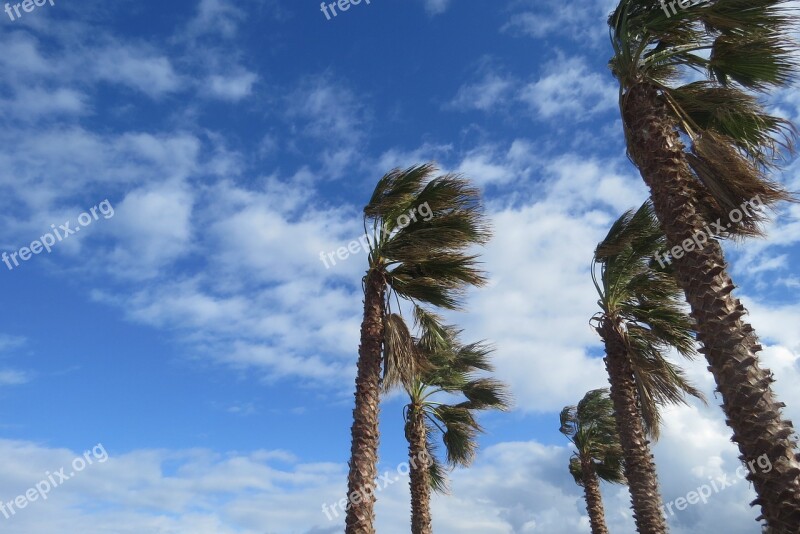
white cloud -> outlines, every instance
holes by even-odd
[[[589,69],[584,59],[579,57],[566,57],[545,66],[544,75],[536,81],[528,84],[520,90],[519,97],[539,117],[549,119],[569,114],[570,120],[579,122],[599,113],[612,110],[617,104],[617,89],[611,81],[610,75],[605,77]]]
[[[316,139],[325,139],[336,144],[351,144],[361,139],[365,134],[364,128],[367,124],[368,116],[359,96],[346,86],[335,81],[330,76],[323,75],[307,79],[287,95],[285,100],[287,118],[298,121],[295,128]]]
[[[440,14],[445,12],[449,6],[452,0],[424,0],[424,5],[427,12],[431,15],[435,15]]]
[[[219,34],[226,38],[232,38],[236,36],[238,29],[238,25],[245,17],[245,13],[228,0],[200,0],[197,10],[197,14],[191,19],[187,25],[187,33],[188,37],[193,38],[206,34]]]
[[[193,232],[191,224],[193,201],[192,194],[188,188],[180,183],[167,183],[130,191],[115,208],[113,230],[117,244],[107,260],[114,264],[110,271],[119,276],[135,278],[147,278],[158,275],[164,268],[187,253],[190,247]]]
[[[181,77],[173,68],[171,60],[167,57],[146,49],[127,46],[118,46],[105,49],[94,59],[93,68],[98,79],[114,83],[119,83],[140,91],[154,98],[178,91],[183,84]]]
[[[604,0],[600,2],[589,0],[577,0],[567,3],[557,0],[523,0],[514,4],[519,11],[515,12],[500,30],[513,34],[524,35],[539,39],[551,39],[558,37],[580,42],[584,46],[598,47],[607,43],[607,16],[615,9],[616,0]]]
[[[30,378],[28,374],[21,371],[13,370],[9,369],[0,370],[0,386],[17,385],[23,384],[28,382]]]
[[[50,90],[35,88],[29,88],[19,89],[14,99],[0,99],[0,116],[10,116],[23,121],[30,121],[42,118],[54,118],[59,115],[81,115],[87,112],[86,95],[71,89],[61,88]]]
[[[501,104],[510,97],[511,92],[516,83],[514,80],[495,73],[490,72],[484,75],[483,78],[472,84],[466,84],[460,87],[454,99],[449,103],[447,107],[456,109],[465,110],[474,109],[482,111],[489,111]]]
[[[242,72],[242,73],[227,75],[212,75],[208,81],[208,90],[212,95],[225,100],[233,101],[237,101],[249,96],[252,92],[253,86],[259,77],[251,72]]]

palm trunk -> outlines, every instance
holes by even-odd
[[[374,523],[374,483],[377,477],[377,458],[379,435],[378,427],[379,413],[379,385],[381,370],[385,284],[381,272],[374,270],[370,270],[366,278],[365,287],[364,313],[361,329],[361,338],[357,368],[354,416],[352,428],[351,457],[349,464],[348,487],[348,506],[346,516],[346,534],[375,534]]]
[[[411,528],[412,534],[432,534],[430,503],[431,493],[427,462],[424,460],[427,456],[427,431],[424,418],[424,413],[420,406],[409,406],[408,419],[406,426],[406,437],[409,443],[410,477],[410,487],[412,512],[411,519]]]
[[[637,391],[633,371],[629,361],[625,342],[617,326],[609,319],[604,319],[598,330],[605,344],[606,352],[605,360],[610,382],[610,393],[625,461],[625,474],[629,486],[637,531],[641,534],[662,534],[667,532],[666,522],[661,509],[662,503],[654,461],[644,431],[642,417],[638,407]]]
[[[796,452],[792,423],[782,417],[783,403],[777,401],[770,384],[774,381],[770,370],[760,367],[758,353],[762,348],[752,326],[742,320],[746,308],[732,294],[734,286],[728,273],[722,249],[716,239],[710,238],[708,244],[701,249],[686,250],[682,257],[674,259],[675,272],[697,323],[698,337],[722,398],[728,425],[733,429],[733,441],[738,444],[741,460],[751,466],[761,457],[764,464],[768,459],[772,469],[749,468],[747,479],[752,482],[759,497],[752,504],[761,506],[762,516],[777,534],[797,534],[800,523],[800,456]],[[650,190],[654,207],[671,248],[688,240],[706,225],[698,210],[700,187],[686,161],[683,147],[666,104],[655,88],[641,83],[629,90],[622,110],[628,136],[629,152]]]
[[[604,510],[598,477],[596,473],[594,464],[591,458],[581,458],[582,472],[582,479],[585,495],[587,511],[590,521],[592,534],[608,534],[608,530],[604,518]]]

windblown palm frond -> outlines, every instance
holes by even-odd
[[[466,179],[455,175],[433,176],[436,170],[432,163],[390,172],[381,179],[370,201],[364,209],[365,227],[373,227],[370,239],[370,268],[383,270],[388,287],[402,298],[448,309],[458,309],[468,286],[482,286],[486,281],[484,273],[479,269],[478,256],[467,252],[472,246],[486,244],[492,233],[484,215],[479,193]]]

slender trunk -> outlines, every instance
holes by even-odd
[[[379,435],[378,427],[379,411],[379,385],[381,369],[381,352],[382,346],[385,284],[381,272],[371,269],[366,277],[365,288],[364,313],[361,329],[361,338],[357,368],[354,416],[352,428],[351,457],[349,464],[346,523],[346,534],[374,534],[374,505],[375,501],[374,482],[377,477],[377,458]]]
[[[697,323],[698,337],[722,398],[724,412],[740,452],[740,460],[749,466],[747,479],[752,482],[759,497],[751,505],[760,505],[762,514],[776,534],[797,534],[800,523],[800,460],[791,422],[783,418],[782,409],[785,405],[777,400],[770,385],[774,381],[770,370],[760,367],[758,353],[762,348],[752,326],[741,319],[747,313],[742,303],[731,294],[735,286],[727,272],[723,251],[717,240],[709,237],[708,243],[701,248],[686,246],[683,256],[673,260],[676,274]],[[628,135],[629,152],[650,190],[654,207],[671,248],[689,242],[695,234],[702,231],[706,224],[698,210],[701,190],[689,167],[669,109],[656,89],[641,83],[629,90],[622,112]],[[756,466],[757,461],[772,467]]]
[[[592,534],[608,534],[608,530],[604,518],[604,510],[598,477],[595,470],[595,466],[591,458],[585,458],[581,457],[582,475],[582,479],[585,495],[587,511],[591,523]]]
[[[408,415],[408,420],[406,424],[406,437],[409,443],[410,477],[411,509],[412,507],[411,524],[412,534],[432,534],[430,503],[431,495],[427,458],[427,430],[425,425],[424,414],[420,406],[410,405]]]
[[[666,522],[661,509],[662,504],[653,457],[644,431],[642,418],[638,405],[637,389],[625,342],[617,326],[609,319],[604,319],[598,330],[605,344],[606,354],[605,363],[609,375],[610,393],[625,461],[625,473],[629,486],[637,531],[641,534],[662,534],[667,532]]]

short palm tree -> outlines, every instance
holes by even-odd
[[[374,483],[377,476],[378,425],[380,384],[386,326],[391,314],[390,298],[395,297],[448,309],[458,309],[466,287],[484,285],[486,278],[478,266],[477,257],[467,252],[472,246],[488,242],[490,233],[478,192],[466,179],[452,175],[434,177],[436,170],[432,164],[427,164],[389,172],[380,179],[364,212],[365,229],[371,226],[369,268],[363,280],[364,309],[357,369],[354,417],[348,480],[347,534],[374,534]],[[393,335],[402,336],[406,357],[397,371],[412,377],[416,368],[415,354],[410,336],[401,330],[393,330]]]
[[[623,470],[623,455],[608,389],[597,389],[588,392],[576,406],[566,406],[560,414],[560,431],[575,445],[576,451],[570,459],[569,470],[578,485],[584,488],[587,509],[593,534],[609,534],[605,521],[603,504],[599,480],[623,485],[626,481]]]
[[[395,370],[395,363],[403,364],[390,354],[387,358],[387,373],[383,384],[387,391],[402,385],[411,400],[404,408],[405,434],[409,444],[411,502],[412,506],[411,534],[432,534],[430,505],[431,491],[447,492],[445,470],[436,453],[436,435],[441,435],[446,454],[446,461],[451,468],[471,465],[477,449],[476,436],[482,429],[475,417],[475,412],[490,409],[506,410],[510,404],[506,386],[497,380],[475,374],[494,370],[488,358],[492,350],[482,342],[463,345],[458,340],[460,333],[454,326],[443,326],[439,317],[415,305],[416,323],[422,333],[415,346],[426,364],[417,368],[417,373],[408,381]],[[442,394],[459,395],[463,400],[454,404],[443,402]]]
[[[789,0],[712,0],[675,11],[675,3],[656,0],[621,0],[609,20],[614,56],[609,64],[620,85],[620,105],[629,155],[650,190],[655,210],[666,235],[677,279],[686,296],[697,324],[697,334],[723,400],[723,408],[744,462],[767,454],[775,468],[768,473],[750,472],[747,477],[756,489],[763,518],[781,534],[795,532],[800,522],[800,462],[791,422],[783,418],[781,407],[771,388],[771,371],[760,366],[758,353],[762,348],[752,326],[742,319],[747,310],[732,294],[734,288],[719,241],[709,235],[732,236],[758,235],[763,214],[751,208],[756,205],[771,207],[792,197],[766,174],[780,161],[781,149],[791,145],[795,131],[791,123],[766,113],[757,97],[760,92],[790,85],[799,61],[790,33],[795,23]],[[690,82],[699,72],[705,78]]]
[[[628,211],[615,222],[606,237],[595,249],[592,277],[598,293],[601,310],[594,318],[597,330],[605,344],[606,354],[605,360],[611,386],[610,393],[625,461],[625,474],[628,481],[638,531],[643,534],[658,534],[667,532],[655,468],[647,437],[658,438],[660,423],[659,406],[669,403],[674,404],[685,403],[685,393],[702,399],[702,394],[689,384],[681,369],[667,360],[664,353],[673,348],[684,357],[691,358],[696,354],[692,322],[682,305],[680,289],[671,273],[655,270],[652,254],[664,246],[665,239],[649,203],[645,203],[636,212]]]

